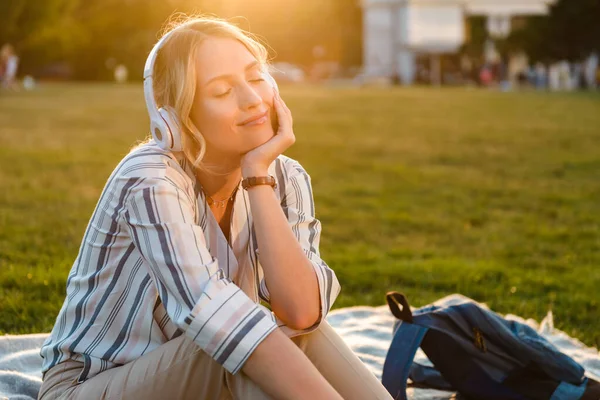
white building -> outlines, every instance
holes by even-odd
[[[484,16],[488,18],[487,28],[492,35],[502,36],[509,33],[511,17],[518,16],[547,14],[549,5],[555,0],[360,0],[363,11],[363,56],[364,76],[369,77],[387,77],[398,76],[407,85],[415,80],[416,58],[417,54],[442,54],[455,53],[465,41],[465,19],[469,16]],[[439,69],[439,58],[434,58],[437,62],[432,66]]]

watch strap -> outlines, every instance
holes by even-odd
[[[243,189],[247,190],[251,187],[261,185],[268,185],[274,188],[278,187],[277,186],[275,178],[270,175],[268,176],[261,176],[249,177],[242,180],[242,185]]]

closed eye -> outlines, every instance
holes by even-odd
[[[216,95],[215,96],[215,97],[220,98],[226,97],[231,91],[231,87],[230,89],[223,93]],[[258,78],[256,79],[249,80],[249,82],[256,83],[261,82],[266,80],[262,78]]]
[[[227,96],[231,91],[231,89],[227,90],[226,92],[216,95],[215,97],[221,98]]]

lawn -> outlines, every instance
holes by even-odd
[[[451,293],[461,293],[491,306],[494,310],[539,320],[552,309],[557,327],[593,346],[600,344],[600,94],[501,93],[487,90],[282,87],[282,95],[294,113],[297,142],[286,154],[299,160],[312,176],[318,216],[323,224],[321,255],[337,273],[343,289],[333,308],[362,304],[381,305],[388,290],[404,291],[413,305],[421,306]],[[105,182],[115,165],[135,142],[145,137],[149,125],[140,84],[121,86],[106,84],[47,84],[32,92],[0,93],[0,333],[49,332],[64,298],[66,277],[77,254],[84,230]]]

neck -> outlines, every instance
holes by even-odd
[[[211,197],[215,201],[222,200],[228,198],[239,184],[242,175],[240,165],[221,165],[217,166],[208,164],[208,171],[198,170],[195,173],[198,181],[206,195]]]

